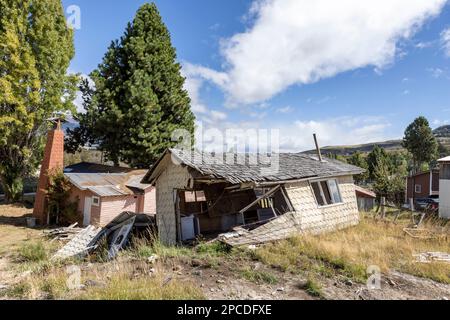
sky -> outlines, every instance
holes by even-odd
[[[450,123],[450,0],[314,0],[161,0],[155,2],[168,29],[186,80],[185,88],[189,91],[198,127],[205,138],[205,145],[217,145],[218,136],[231,129],[249,130],[248,142],[252,143],[256,130],[274,130],[278,132],[280,149],[284,151],[301,151],[314,148],[312,134],[317,133],[321,145],[349,145],[401,138],[407,125],[420,115],[427,117],[433,128]],[[120,37],[140,6],[147,1],[140,0],[112,1],[62,0],[68,17],[73,16],[73,5],[80,9],[79,27],[75,32],[76,54],[69,71],[89,75],[101,61],[111,41]]]

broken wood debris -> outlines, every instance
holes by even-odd
[[[79,223],[75,223],[70,226],[56,229],[49,230],[45,230],[43,236],[49,238],[51,238],[50,242],[59,241],[65,241],[72,240],[77,234],[83,230],[82,228],[76,228],[77,224]]]
[[[409,236],[413,238],[426,240],[429,239],[436,239],[442,236],[430,230],[422,228],[404,228],[403,231]]]
[[[69,242],[52,257],[52,260],[61,259],[66,259],[74,257],[82,258],[95,250],[99,245],[100,240],[105,239],[108,245],[108,258],[113,259],[121,249],[122,250],[128,244],[128,240],[133,230],[137,232],[142,231],[150,231],[154,230],[155,224],[155,217],[144,214],[137,214],[129,212],[123,212],[104,228],[91,226],[84,229],[76,229],[76,223],[67,228],[61,228],[53,230],[47,232],[46,235],[55,239],[61,239],[61,237],[71,238]]]
[[[52,258],[52,260],[72,258],[73,257],[79,257],[81,258],[87,255],[89,251],[95,248],[95,244],[98,239],[101,232],[102,232],[102,228],[98,228],[93,226],[90,226],[80,232],[67,244],[55,254]]]
[[[423,252],[425,253],[415,254],[414,256],[417,260],[417,262],[424,263],[439,262],[443,262],[450,263],[450,255],[449,253],[437,252]]]

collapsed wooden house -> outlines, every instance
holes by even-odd
[[[164,243],[173,244],[192,239],[199,235],[216,234],[236,230],[225,239],[231,245],[258,243],[285,238],[297,232],[321,233],[358,224],[359,218],[353,175],[362,173],[363,169],[334,160],[302,154],[283,153],[272,155],[273,159],[268,164],[266,155],[261,159],[262,155],[242,154],[213,154],[169,149],[161,157],[143,179],[142,183],[150,183],[156,186],[156,202],[157,222],[160,238]]]

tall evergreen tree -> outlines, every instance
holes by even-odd
[[[373,150],[371,151],[367,157],[368,178],[372,181],[376,180],[376,168],[379,167],[384,166],[388,166],[388,156],[385,150],[377,145],[376,144]]]
[[[363,173],[354,177],[357,184],[361,184],[367,182],[369,175],[368,166],[366,158],[363,154],[362,152],[358,151],[354,153],[347,159],[348,163],[359,167],[364,169],[367,170]]]
[[[417,118],[407,127],[403,141],[403,146],[411,153],[413,160],[413,169],[416,173],[424,163],[429,163],[434,160],[435,160],[438,153],[438,144],[427,119],[422,116]]]
[[[60,0],[0,0],[0,182],[5,193],[7,201],[15,201],[20,198],[23,188],[23,179],[26,175],[35,170],[42,156],[42,148],[48,124],[45,119],[51,117],[54,112],[72,110],[75,90],[76,76],[67,76],[67,69],[74,54],[73,39],[73,33],[67,26],[63,8]]]
[[[117,164],[122,160],[134,167],[144,168],[152,164],[166,148],[173,146],[172,133],[177,129],[186,129],[191,135],[194,130],[194,116],[190,109],[190,99],[183,87],[185,79],[181,75],[181,66],[176,61],[176,52],[171,43],[170,35],[159,14],[156,5],[152,3],[143,5],[138,11],[132,23],[128,24],[125,32],[121,39],[112,43],[98,68],[90,76],[95,84],[95,90],[85,95],[86,113],[78,116],[81,127],[71,132],[68,141],[73,148],[90,141],[98,144],[100,150],[104,151],[107,158]],[[84,88],[85,92],[93,89]]]

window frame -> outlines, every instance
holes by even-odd
[[[333,206],[344,204],[338,178],[329,178],[327,179],[323,179],[310,181],[310,188],[316,202],[316,205],[320,208],[328,207]],[[340,202],[334,202],[335,200],[330,187],[330,181],[335,181],[336,187],[339,197]],[[322,182],[326,182],[330,196],[331,201],[333,201],[333,203],[329,204],[326,199],[326,196],[322,187]],[[321,197],[324,204],[325,205],[320,204],[315,192],[313,186],[314,183],[318,185]]]
[[[92,206],[99,207],[101,203],[101,200],[99,196],[92,196]],[[95,203],[95,200],[97,200],[97,203]]]
[[[422,193],[422,185],[420,184],[415,184],[414,188],[414,192],[415,194],[419,194]],[[418,190],[419,188],[419,192]]]

